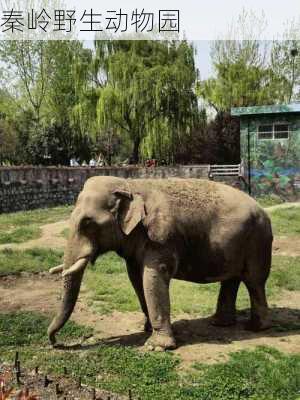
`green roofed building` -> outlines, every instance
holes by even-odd
[[[243,173],[249,188],[249,192],[255,196],[259,196],[273,194],[293,200],[300,199],[300,103],[293,104],[232,108],[231,114],[240,118],[241,148],[241,160],[244,172]]]

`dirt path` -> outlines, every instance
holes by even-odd
[[[293,237],[283,236],[275,237],[273,243],[273,255],[277,255],[295,257],[297,256],[300,257],[300,239],[299,235],[297,236],[291,236]]]
[[[279,236],[274,238],[273,247],[273,255],[292,256],[300,256],[300,237],[298,236],[288,237],[290,236]],[[296,202],[294,203],[286,203],[273,206],[265,208],[266,212],[270,212],[281,209],[286,209],[292,207],[300,207],[300,202]]]
[[[278,209],[286,209],[292,207],[300,207],[300,202],[288,202],[290,203],[285,203],[272,206],[263,208],[267,211],[270,212],[274,211]]]
[[[282,351],[293,353],[300,353],[300,292],[284,292],[275,307],[272,303],[271,314],[275,326],[270,330],[259,333],[245,331],[243,325],[247,317],[247,312],[240,312],[239,321],[235,327],[227,328],[219,328],[211,326],[208,318],[193,319],[186,314],[173,321],[173,326],[179,346],[175,351],[181,358],[185,367],[196,361],[209,363],[224,360],[230,352],[262,345],[273,346]],[[33,277],[29,275],[1,278],[0,283],[1,299],[0,312],[13,312],[18,310],[40,312],[52,317],[59,303],[61,281],[59,277],[53,277],[46,274],[40,274]],[[148,336],[141,331],[142,314],[138,312],[130,313],[115,312],[110,315],[100,315],[93,312],[85,303],[85,289],[84,286],[73,314],[72,319],[78,323],[93,327],[95,331],[94,336],[81,344],[87,347],[96,346],[101,341],[118,344],[134,346],[143,350],[143,345]]]
[[[63,230],[68,227],[68,222],[69,221],[65,220],[54,223],[43,225],[41,227],[42,232],[40,238],[31,240],[20,244],[10,243],[12,244],[4,244],[0,245],[0,250],[5,248],[20,249],[26,249],[35,247],[52,248],[64,248],[66,240],[62,235]]]

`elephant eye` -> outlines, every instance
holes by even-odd
[[[93,224],[93,222],[92,218],[88,217],[84,217],[81,221],[81,224],[80,224],[82,228],[89,227]]]

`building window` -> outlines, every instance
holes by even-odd
[[[289,124],[283,123],[273,123],[275,124],[270,124],[262,125],[258,126],[258,139],[261,140],[265,140],[284,139],[288,139],[289,137]]]
[[[289,137],[289,125],[287,124],[275,124],[274,127],[274,139],[288,139]]]
[[[258,127],[258,138],[261,139],[273,139],[273,125],[262,125]]]

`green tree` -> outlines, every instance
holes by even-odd
[[[274,95],[277,79],[275,74],[266,61],[266,56],[259,41],[251,40],[243,41],[218,41],[213,43],[212,48],[212,60],[216,77],[208,79],[200,84],[198,88],[198,94],[206,100],[217,112],[222,111],[230,111],[231,107],[252,106],[256,105],[271,104],[278,98]]]
[[[47,45],[47,51],[48,55],[51,59],[51,73],[48,78],[50,82],[45,101],[48,112],[51,116],[51,120],[59,124],[69,122],[71,113],[78,100],[78,96],[77,89],[78,85],[76,81],[78,77],[77,71],[78,65],[81,65],[86,56],[87,51],[89,55],[89,51],[83,48],[82,42],[73,40],[74,41],[49,41]]]
[[[186,42],[144,41],[95,41],[96,52],[91,67],[93,82],[87,90],[85,98],[86,104],[89,108],[96,101],[96,124],[93,128],[98,132],[104,132],[110,129],[122,135],[128,135],[132,143],[132,151],[131,162],[138,163],[141,144],[146,137],[155,136],[155,140],[148,140],[146,144],[149,152],[154,152],[158,144],[157,135],[161,138],[168,138],[168,147],[173,147],[176,135],[183,134],[193,126],[197,117],[197,100],[193,90],[197,76],[194,61],[194,48]],[[81,113],[84,108],[80,105]]]
[[[79,99],[77,78],[78,66],[83,67],[87,51],[79,41],[25,41],[21,42],[13,41],[5,41],[0,44],[0,50],[2,57],[1,71],[2,81],[6,81],[6,89],[0,93],[1,110],[15,123],[18,134],[20,144],[17,158],[19,162],[36,163],[67,163],[71,155],[82,153],[82,157],[90,157],[88,132],[82,133],[73,117],[73,110]]]
[[[231,107],[250,106],[276,103],[281,100],[279,93],[280,89],[278,85],[279,80],[275,70],[271,68],[270,57],[270,43],[256,40],[263,32],[266,26],[266,20],[264,15],[259,16],[253,12],[247,12],[244,10],[228,29],[228,32],[222,35],[224,40],[219,40],[212,42],[211,51],[211,57],[214,70],[214,77],[201,82],[198,88],[198,95],[206,100],[207,103],[214,108],[217,112],[230,111]]]
[[[51,70],[51,58],[47,49],[48,41],[12,41],[9,40],[0,42],[0,54],[5,70],[5,76],[7,84],[7,90],[14,94],[15,98],[23,105],[19,98],[24,97],[26,108],[32,108],[36,125],[38,126],[41,121],[41,111],[51,79],[50,80]]]
[[[17,145],[17,135],[12,124],[11,124],[6,120],[0,118],[0,150],[1,148],[0,155],[0,165],[6,164],[6,163],[10,164],[14,162],[16,153]]]
[[[91,148],[92,144],[90,132],[87,130],[81,130],[79,125],[73,114],[74,108],[79,101],[81,92],[79,89],[82,83],[78,79],[85,81],[88,68],[86,60],[90,61],[90,50],[84,48],[82,42],[78,41],[49,41],[47,51],[52,60],[52,64],[50,80],[50,86],[45,101],[45,106],[47,109],[44,114],[46,116],[42,133],[42,138],[36,138],[35,143],[35,147],[40,142],[44,143],[45,151],[50,154],[52,163],[65,164],[69,162],[70,157],[75,156],[82,161],[89,159],[91,155]],[[78,69],[83,70],[84,75],[79,76]]]

